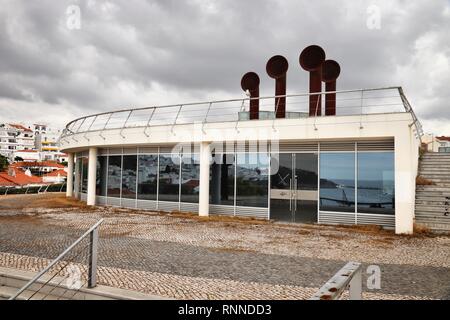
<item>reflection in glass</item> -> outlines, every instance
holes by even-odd
[[[320,210],[327,211],[350,212],[354,212],[355,208],[355,153],[320,153]]]
[[[172,201],[179,202],[179,183],[180,181],[179,176],[179,172],[180,168],[179,164],[175,163],[174,162],[171,154],[160,154],[159,180],[159,201]],[[178,156],[173,154],[173,158],[177,160]]]
[[[107,186],[108,184],[107,192],[107,196],[110,197],[120,197],[121,177],[122,157],[120,156],[109,156],[108,165],[108,177]]]
[[[136,197],[136,177],[137,155],[123,155],[123,162],[122,167],[123,165],[122,176],[122,198],[126,198],[135,199]]]
[[[234,205],[234,158],[235,158],[233,154],[217,154],[212,158],[216,159],[214,160],[210,167],[210,203],[220,205]]]
[[[82,171],[81,188],[81,192],[83,193],[87,193],[88,177],[88,158],[84,157],[82,159],[81,157]]]
[[[395,195],[394,176],[394,152],[358,152],[358,212],[365,213],[394,214]]]
[[[268,207],[269,158],[267,154],[259,153],[238,153],[236,156],[237,165],[236,172],[236,205],[239,206],[264,207]]]
[[[182,170],[181,189],[181,202],[194,203],[199,203],[199,154],[185,154],[182,158],[182,165],[181,172]]]
[[[107,168],[108,170],[107,163],[107,156],[98,156],[97,159],[97,164],[96,185],[96,195],[102,196],[106,196],[106,186]]]
[[[138,199],[152,200],[156,200],[157,187],[158,161],[158,155],[139,155],[138,173]]]

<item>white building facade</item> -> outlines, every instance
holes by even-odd
[[[308,100],[311,94],[286,95],[286,112],[291,116],[281,118],[275,117],[277,106],[274,97],[258,98],[265,119],[251,119],[241,115],[247,111],[252,98],[125,110],[89,116],[69,122],[60,139],[61,150],[68,154],[67,196],[74,196],[86,201],[90,205],[106,205],[153,210],[195,212],[203,216],[217,214],[250,217],[296,223],[343,224],[358,225],[373,224],[395,229],[396,233],[409,234],[413,232],[415,189],[421,131],[420,125],[400,87],[377,89],[336,91],[336,114],[307,116]],[[325,101],[326,93],[318,93]]]
[[[13,152],[20,150],[34,150],[34,134],[32,130],[20,124],[16,124],[2,123],[0,126],[0,154],[6,157],[13,161]]]

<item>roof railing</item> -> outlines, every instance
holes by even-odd
[[[132,128],[142,128],[145,135],[150,136],[147,129],[157,126],[170,126],[172,133],[175,126],[179,124],[200,123],[203,131],[206,123],[223,122],[235,122],[236,131],[240,122],[249,120],[246,116],[250,100],[260,99],[260,114],[265,113],[267,119],[276,120],[276,103],[282,96],[286,98],[286,118],[309,117],[309,97],[312,93],[302,93],[300,94],[293,94],[269,96],[254,98],[246,98],[187,103],[124,109],[94,114],[78,118],[68,123],[60,136],[59,145],[64,144],[64,139],[69,137],[75,141],[74,135],[84,133],[83,138],[87,139],[86,132],[97,132],[104,139],[103,133],[107,130],[118,129],[122,137],[125,129]],[[411,114],[412,120],[411,126],[414,126],[418,140],[423,134],[422,127],[401,87],[384,87],[378,88],[333,91],[314,93],[315,96],[320,94],[325,102],[330,93],[336,93],[336,115],[360,115],[360,127],[363,128],[362,121],[362,116],[368,114],[406,112]],[[320,117],[317,109],[314,117]],[[316,121],[313,125],[316,129]],[[274,121],[272,125],[275,130]]]

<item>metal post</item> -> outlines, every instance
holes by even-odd
[[[362,273],[361,268],[358,268],[355,272],[349,284],[349,300],[362,300]]]
[[[97,269],[98,247],[98,228],[96,228],[91,231],[90,235],[89,258],[88,282],[88,287],[91,288],[95,287],[97,284]]]

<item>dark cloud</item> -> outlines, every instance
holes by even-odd
[[[327,56],[340,62],[342,71],[338,84],[338,89],[347,89],[401,85],[424,123],[440,123],[439,129],[449,134],[450,106],[450,92],[447,88],[450,78],[450,6],[448,1],[296,1],[275,0],[257,1],[216,1],[196,0],[126,1],[62,0],[24,1],[10,0],[3,3],[0,15],[0,108],[10,108],[2,115],[16,121],[43,118],[41,110],[48,110],[60,126],[74,116],[128,106],[164,104],[190,100],[217,99],[243,96],[239,85],[242,74],[251,70],[260,73],[262,94],[269,95],[273,93],[273,80],[265,75],[265,63],[273,54],[283,54],[289,59],[288,88],[289,93],[305,92],[307,88],[307,74],[298,66],[298,55],[305,46],[314,43],[326,48]],[[66,9],[72,3],[81,7],[81,30],[69,30],[66,25]],[[381,12],[381,28],[373,31],[366,26],[369,5],[377,5]]]

